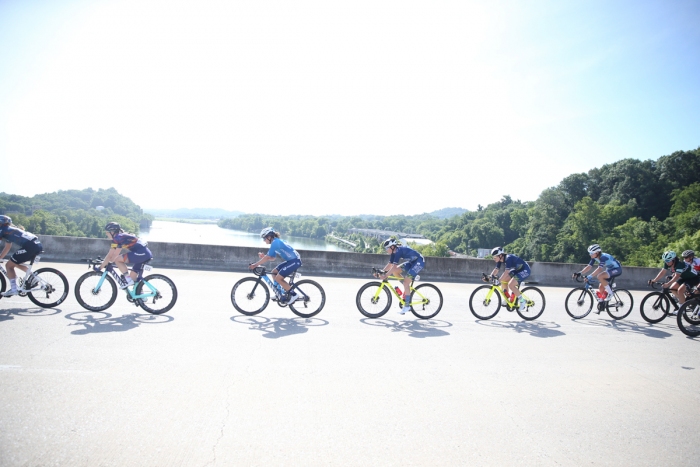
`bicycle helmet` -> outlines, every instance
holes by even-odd
[[[110,222],[105,226],[104,230],[111,233],[117,232],[118,233],[122,231],[120,224],[115,222]]]
[[[382,243],[382,248],[386,250],[392,246],[398,246],[398,242],[393,238],[389,238]]]
[[[669,262],[673,260],[677,257],[676,253],[673,251],[669,250],[669,251],[664,252],[662,256],[662,260],[665,262]]]
[[[276,233],[272,227],[267,227],[263,229],[262,229],[260,233],[260,237],[264,239],[265,238]]]
[[[0,226],[10,225],[12,223],[12,219],[8,216],[2,215],[0,215]]]
[[[494,257],[500,255],[505,254],[503,248],[501,247],[494,247],[491,251],[491,256]]]
[[[599,244],[593,244],[589,246],[587,250],[589,254],[589,255],[603,251]]]
[[[689,256],[694,256],[695,254],[694,250],[685,250],[684,252],[683,250],[682,257],[684,258],[691,257]]]

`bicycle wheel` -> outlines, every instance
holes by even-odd
[[[677,323],[680,330],[686,335],[690,337],[695,337],[700,336],[700,299],[696,298],[686,301],[680,308],[677,318]]]
[[[411,298],[411,310],[414,315],[421,319],[428,319],[433,317],[440,312],[443,302],[443,298],[439,289],[432,284],[426,283],[416,286]]]
[[[102,280],[103,272],[91,271],[81,276],[76,283],[75,288],[75,296],[79,304],[84,308],[90,311],[102,311],[112,306],[116,299],[118,290],[114,281],[109,275],[105,275],[103,282]]]
[[[176,287],[173,281],[164,275],[158,274],[154,274],[143,278],[138,284],[136,288],[136,295],[144,295],[148,294],[150,296],[139,299],[138,303],[140,307],[149,313],[154,314],[162,314],[170,310],[175,305],[178,295]]]
[[[567,296],[565,302],[565,307],[568,314],[574,319],[581,319],[588,315],[592,309],[594,301],[593,296],[590,291],[583,287],[579,287],[571,290]]]
[[[605,305],[608,313],[611,318],[618,320],[627,317],[632,311],[634,301],[630,292],[624,289],[613,289],[613,296]]]
[[[297,315],[301,317],[308,318],[316,315],[322,310],[325,304],[325,293],[322,287],[314,281],[310,280],[302,280],[294,284],[294,291],[302,296],[288,306]]]
[[[499,311],[501,307],[501,297],[495,286],[489,285],[482,285],[474,290],[469,299],[469,306],[472,313],[476,318],[483,320],[488,320],[494,317]]]
[[[392,302],[392,298],[388,288],[383,286],[384,282],[369,282],[361,287],[356,296],[356,304],[360,312],[365,316],[371,318],[378,318],[384,315],[389,309]]]
[[[39,279],[39,283],[34,286],[32,291],[27,294],[30,300],[35,304],[43,308],[50,308],[58,305],[65,300],[69,292],[69,285],[67,279],[60,271],[52,268],[44,268],[33,272],[33,276]]]
[[[644,297],[640,305],[640,314],[644,320],[650,323],[657,323],[663,320],[668,314],[670,307],[670,301],[662,292],[652,292]]]
[[[268,305],[270,298],[269,290],[262,280],[256,277],[246,277],[237,282],[233,287],[231,293],[231,297],[232,303],[236,310],[245,315],[251,316],[262,312]]]
[[[1,272],[0,275],[0,299],[3,298],[1,294],[5,292],[6,284],[5,278],[3,274]]]
[[[546,301],[543,293],[536,287],[527,287],[521,290],[521,294],[526,300],[526,309],[522,311],[516,306],[515,310],[522,319],[527,320],[533,320],[542,315],[546,305]]]

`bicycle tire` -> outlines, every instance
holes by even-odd
[[[677,317],[677,323],[680,330],[686,335],[690,337],[695,337],[700,336],[700,298],[694,298],[686,301],[679,309]]]
[[[525,310],[521,311],[516,305],[515,310],[522,319],[529,321],[534,320],[541,316],[546,306],[546,300],[542,291],[536,287],[526,287],[520,291],[522,296],[525,296],[527,305]]]
[[[3,274],[1,272],[0,275],[0,299],[4,298],[1,294],[5,292],[6,284],[5,278]]]
[[[640,313],[643,319],[649,323],[654,324],[659,322],[666,318],[670,309],[670,300],[661,292],[651,292],[642,299],[640,306]]]
[[[587,316],[592,310],[594,302],[592,293],[584,287],[579,287],[571,290],[565,300],[565,308],[570,317],[574,319],[581,319]]]
[[[415,287],[416,292],[420,290],[420,294],[425,298],[418,303],[415,302],[415,291],[411,297],[411,310],[414,315],[420,319],[429,319],[437,315],[441,310],[443,303],[443,299],[441,291],[434,284],[424,283]]]
[[[41,290],[36,290],[27,293],[30,300],[35,304],[43,308],[52,308],[64,302],[69,292],[69,285],[65,276],[58,270],[51,268],[43,268],[35,271],[32,274],[40,279],[41,285]],[[55,298],[58,294],[58,299]]]
[[[156,288],[156,295],[152,297],[148,297],[137,299],[140,307],[149,313],[157,315],[165,313],[174,307],[178,297],[177,288],[172,280],[166,276],[159,274],[153,274],[143,278],[136,288],[136,295],[142,295],[144,291],[148,294],[151,290],[146,283]]]
[[[81,276],[76,283],[75,288],[75,297],[79,304],[84,308],[90,311],[96,312],[105,310],[112,306],[116,300],[118,289],[113,279],[107,274],[99,290],[95,290],[98,283],[104,272],[90,271]]]
[[[235,309],[244,315],[251,316],[255,315],[263,311],[268,305],[270,298],[270,293],[268,287],[264,284],[262,280],[257,277],[246,277],[235,283],[231,291],[231,300]]]
[[[370,282],[363,285],[359,290],[356,297],[356,304],[360,312],[365,316],[369,318],[378,318],[386,314],[390,307],[392,302],[391,293],[387,290],[388,284],[385,288],[383,282]],[[382,289],[377,296],[378,287]],[[377,300],[373,300],[376,294]]]
[[[633,308],[634,302],[632,294],[628,291],[624,289],[613,289],[613,297],[608,301],[606,303],[605,307],[610,317],[616,320],[622,319],[628,316],[631,312]]]
[[[493,318],[500,311],[501,305],[501,297],[499,291],[494,289],[487,303],[486,298],[493,285],[483,285],[476,288],[472,293],[469,300],[469,305],[471,313],[478,319],[483,320],[488,320]]]
[[[304,279],[294,284],[294,292],[301,293],[301,297],[289,305],[292,312],[301,317],[307,318],[312,317],[319,313],[323,308],[325,304],[325,291],[318,283],[312,280]]]

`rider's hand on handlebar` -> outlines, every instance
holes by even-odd
[[[98,272],[102,271],[100,270],[102,269],[100,264],[95,264],[97,265],[93,265],[93,271]]]

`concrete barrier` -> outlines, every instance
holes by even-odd
[[[257,260],[257,253],[267,251],[266,246],[261,244],[260,248],[159,242],[149,242],[149,247],[155,256],[152,262],[154,267],[245,272],[250,262]],[[388,261],[388,255],[322,251],[299,250],[303,261],[302,273],[312,275],[363,278],[371,279],[371,267],[384,267]],[[491,272],[494,266],[493,260],[454,258],[444,258],[428,257],[426,261],[426,268],[421,274],[421,280],[475,283],[480,282],[481,274]],[[78,263],[81,258],[104,256],[110,248],[110,240],[76,237],[40,236],[45,251],[42,255],[43,259],[49,261]],[[571,274],[582,269],[585,265],[557,263],[530,262],[532,274],[528,281],[545,286],[575,287],[577,283],[571,280]],[[647,280],[653,278],[659,271],[654,268],[624,267],[622,276],[617,279],[618,287],[639,290],[645,289]]]

